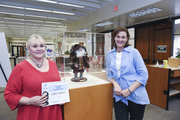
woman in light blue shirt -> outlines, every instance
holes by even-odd
[[[115,48],[109,52],[107,53],[106,60],[106,71],[108,79],[113,85],[114,89],[114,105],[116,120],[129,120],[129,116],[130,116],[130,120],[142,120],[144,115],[145,107],[145,105],[150,103],[149,100],[147,92],[145,86],[147,82],[148,78],[148,72],[143,60],[138,50],[129,46],[128,42],[130,37],[129,33],[127,29],[123,27],[117,27],[112,34],[113,43]]]

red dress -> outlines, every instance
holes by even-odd
[[[17,119],[18,120],[62,120],[62,116],[61,107],[60,105],[56,105],[44,107],[29,105],[18,105],[19,100],[24,96],[26,97],[41,96],[41,83],[44,82],[61,81],[57,67],[54,61],[47,60],[49,61],[49,71],[45,72],[41,72],[34,68],[30,63],[25,60],[15,66],[9,78],[4,94],[5,99],[11,110],[18,108]]]

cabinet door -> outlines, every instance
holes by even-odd
[[[170,75],[170,69],[169,69],[154,67],[147,66],[148,71],[149,75],[149,77],[146,87],[150,101],[150,103],[158,106],[167,110],[168,110],[168,106],[169,90],[169,82],[168,82],[170,78],[169,79]]]
[[[147,25],[146,27],[138,28],[136,28],[136,39],[135,43],[136,41],[135,45],[136,49],[138,49],[140,53],[143,58],[145,63],[148,64],[149,64],[149,43],[150,45],[149,40],[149,36],[150,38],[149,33],[149,28]],[[143,34],[142,32],[143,30]]]
[[[155,41],[155,47],[154,56],[154,60],[168,60],[168,57],[172,56],[171,55],[171,41],[172,33],[171,31],[173,30],[169,29],[162,29],[164,30],[159,30],[155,31],[155,39],[154,37]],[[158,46],[162,46],[166,47],[164,48],[165,50],[158,52]]]

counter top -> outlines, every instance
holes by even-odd
[[[109,83],[111,83],[107,81],[99,78],[92,75],[85,75],[82,77],[86,77],[87,79],[87,81],[83,82],[75,82],[71,81],[71,78],[74,76],[70,77],[65,77],[65,81],[68,81],[68,85],[69,89],[73,89],[78,88],[87,87],[96,85],[100,85]]]
[[[169,67],[169,64],[167,68],[164,68],[165,69],[178,70],[180,70],[180,65],[179,68]],[[163,67],[163,65],[160,65],[156,68],[163,68]],[[156,67],[156,65],[146,65],[152,67]]]

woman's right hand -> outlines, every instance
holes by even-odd
[[[114,87],[114,93],[119,96],[123,95],[122,94],[122,90],[119,84],[113,79],[111,79],[111,81]]]

